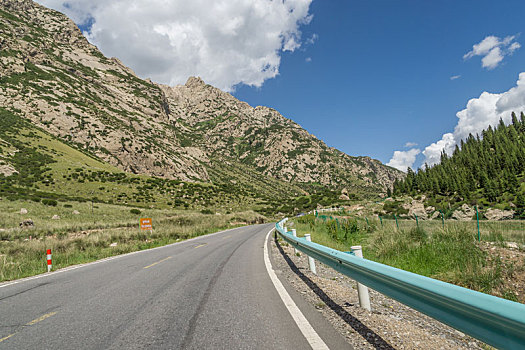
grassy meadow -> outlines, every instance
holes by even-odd
[[[160,246],[229,228],[262,221],[263,217],[252,211],[218,215],[210,211],[197,212],[180,210],[131,208],[123,206],[95,203],[92,210],[90,202],[60,202],[55,208],[39,203],[24,201],[0,201],[0,277],[0,282],[26,277],[47,271],[46,249],[52,249],[53,259],[53,270],[76,264],[88,262],[116,255]],[[152,218],[154,231],[141,231],[138,220],[143,217]],[[34,223],[34,227],[21,228],[18,223],[30,218]],[[21,207],[27,209],[27,214],[20,214]],[[58,215],[61,219],[52,219],[53,215]],[[72,214],[75,210],[80,214]]]
[[[420,221],[419,226],[413,220],[398,220],[399,230],[394,220],[364,219],[359,218],[317,219],[312,215],[295,218],[288,222],[288,227],[297,229],[298,237],[310,232],[313,241],[342,251],[349,251],[352,245],[362,245],[365,258],[374,261],[483,292],[500,296],[516,301],[525,302],[525,296],[520,291],[525,286],[519,285],[525,282],[525,264],[523,244],[525,244],[525,222],[518,221],[480,222],[481,242],[478,241],[476,222],[445,222],[444,228],[441,220]],[[507,242],[518,242],[518,248],[510,261],[502,254],[507,252]]]

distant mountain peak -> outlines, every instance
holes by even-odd
[[[191,88],[201,87],[206,85],[206,83],[199,77],[192,76],[188,78],[185,84],[186,87]]]

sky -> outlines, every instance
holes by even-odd
[[[98,46],[105,55],[118,57],[141,77],[170,85],[183,84],[192,74],[254,106],[263,105],[274,108],[328,144],[350,155],[366,155],[402,170],[438,163],[442,150],[449,153],[470,133],[475,134],[502,119],[508,123],[512,111],[525,112],[525,72],[525,37],[522,33],[525,2],[521,0],[492,1],[476,0],[450,1],[334,0],[330,1],[314,0],[192,0],[37,0],[42,4],[65,13],[73,19],[92,43]]]

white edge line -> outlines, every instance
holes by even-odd
[[[268,239],[270,235],[275,229],[275,228],[268,232],[265,240],[264,249],[264,260],[267,271],[279,295],[298,327],[310,345],[315,350],[326,350],[330,349],[313,328],[306,318],[294,302],[273,270],[269,257],[268,246]]]
[[[92,265],[109,261],[132,255],[170,247],[176,245],[178,245],[216,235],[226,232],[242,228],[247,226],[243,226],[229,229],[209,234],[203,235],[167,245],[157,247],[144,250],[141,250],[119,255],[113,256],[99,260],[87,263],[75,265],[63,268],[52,272],[39,274],[40,275],[33,276],[11,281],[0,283],[0,288],[2,288],[24,282],[28,281],[52,276],[61,273]]]

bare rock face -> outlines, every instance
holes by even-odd
[[[7,177],[8,176],[10,176],[18,172],[15,168],[8,164],[0,164],[0,174],[2,174]]]
[[[434,211],[431,216],[430,219],[432,219],[432,220],[437,218],[440,217],[440,212],[438,211]]]
[[[511,210],[504,210],[489,208],[484,212],[484,216],[489,220],[501,220],[512,219],[515,213],[515,211]]]
[[[403,208],[408,210],[408,216],[412,217],[416,216],[420,219],[424,220],[428,218],[427,211],[424,205],[424,199],[417,200],[413,199],[408,202],[403,204]]]
[[[23,214],[21,215],[26,214],[28,213],[28,210],[25,208],[21,208],[20,210],[20,214]]]
[[[463,204],[460,209],[454,211],[451,217],[451,218],[456,220],[465,221],[472,220],[473,216],[476,214],[475,210],[466,204]]]

